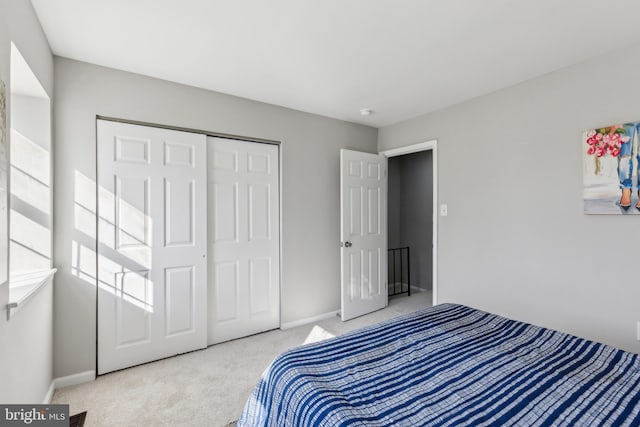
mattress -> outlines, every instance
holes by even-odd
[[[524,323],[457,304],[442,304],[321,342],[292,349],[277,357],[266,370],[248,400],[237,426],[576,426],[604,425],[617,426],[640,426],[640,365],[638,355],[560,332]]]

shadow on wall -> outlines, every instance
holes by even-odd
[[[11,183],[10,236],[10,271],[11,275],[49,269],[51,265],[51,254],[50,155],[49,151],[13,127],[11,127],[11,161],[10,165]]]
[[[119,309],[128,311],[132,310],[152,313],[154,308],[153,282],[148,277],[152,267],[150,233],[152,222],[150,217],[121,198],[101,186],[97,189],[101,208],[98,220],[98,228],[100,237],[99,256],[95,251],[97,237],[96,232],[96,181],[75,170],[74,193],[74,237],[71,248],[72,254],[71,274],[93,286],[97,283],[100,290],[106,292],[122,304]]]

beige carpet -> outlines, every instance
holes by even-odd
[[[85,426],[137,426],[226,426],[238,418],[250,393],[262,373],[275,356],[286,350],[299,345],[337,335],[431,305],[431,292],[420,292],[409,297],[405,295],[391,298],[387,308],[347,322],[341,322],[338,317],[287,330],[276,330],[213,346],[206,349],[105,375],[92,382],[56,390],[52,403],[70,403],[70,413],[87,412]]]

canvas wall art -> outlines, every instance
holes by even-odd
[[[601,214],[640,215],[640,175],[638,171],[640,156],[638,149],[638,134],[640,130],[640,122],[618,124],[589,130],[584,133],[582,140],[583,160],[584,210],[586,214]]]

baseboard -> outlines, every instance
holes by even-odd
[[[91,370],[63,377],[53,379],[54,388],[57,389],[80,384],[93,381],[96,377],[96,374],[94,370]]]
[[[51,403],[53,395],[55,391],[55,380],[52,380],[50,384],[49,388],[43,400],[43,404],[47,405]]]
[[[45,396],[43,400],[43,404],[50,404],[52,400],[55,390],[69,386],[80,384],[92,381],[96,378],[95,371],[91,370],[93,371],[88,371],[63,377],[53,379]]]
[[[320,321],[328,319],[336,316],[339,314],[339,310],[326,313],[315,316],[281,324],[280,329],[284,330],[293,328],[311,323]]]

